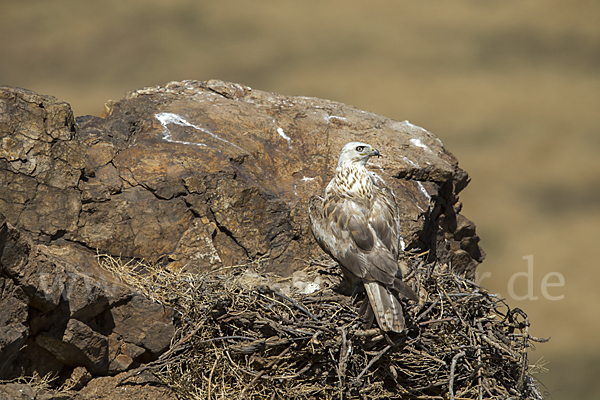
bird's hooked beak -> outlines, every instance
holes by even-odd
[[[380,153],[379,152],[377,149],[371,148],[372,149],[371,156],[375,156],[380,157]]]

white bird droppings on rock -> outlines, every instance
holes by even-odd
[[[172,135],[170,131],[167,126],[169,124],[174,124],[182,126],[188,126],[198,130],[209,135],[215,139],[222,141],[229,144],[234,147],[238,148],[239,150],[243,150],[238,146],[224,139],[204,128],[190,123],[182,117],[176,114],[172,113],[159,113],[155,114],[155,119],[159,120],[164,129],[163,130],[163,139],[170,142],[175,143],[208,147],[205,143],[196,143],[176,140],[172,139]]]
[[[291,138],[285,134],[285,133],[282,128],[278,127],[277,129],[277,133],[288,142],[288,147],[291,148]]]

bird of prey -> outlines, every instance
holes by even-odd
[[[372,318],[373,312],[381,329],[385,331],[402,332],[405,326],[404,318],[401,305],[397,297],[399,293],[410,299],[418,301],[418,295],[401,280],[403,273],[398,263],[400,235],[399,210],[392,191],[378,175],[366,169],[367,160],[371,157],[380,155],[378,151],[368,144],[352,142],[345,145],[342,149],[334,176],[326,188],[324,198],[313,195],[309,201],[309,215],[312,233],[320,247],[337,261],[341,267],[345,280],[354,287],[363,282],[369,302],[361,307],[362,316]]]

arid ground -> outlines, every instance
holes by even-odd
[[[550,372],[538,375],[552,399],[598,399],[600,391],[600,315],[600,270],[600,22],[600,2],[594,0],[485,2],[481,1],[375,2],[345,1],[225,1],[214,2],[183,0],[161,1],[4,1],[0,1],[0,84],[22,87],[69,102],[76,115],[100,115],[107,99],[119,100],[128,90],[186,79],[206,80],[213,78],[243,83],[254,88],[292,95],[314,96],[334,100],[400,120],[408,120],[435,133],[472,176],[472,182],[462,194],[464,214],[476,222],[488,258],[478,270],[481,283],[530,315],[532,335],[553,338],[530,354],[532,364],[541,359]]]

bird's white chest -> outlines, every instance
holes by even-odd
[[[329,184],[327,188],[326,193],[333,191],[340,195],[347,197],[356,197],[366,199],[371,199],[373,192],[373,182],[370,175],[366,169],[362,168],[349,167],[336,171],[336,175]]]

